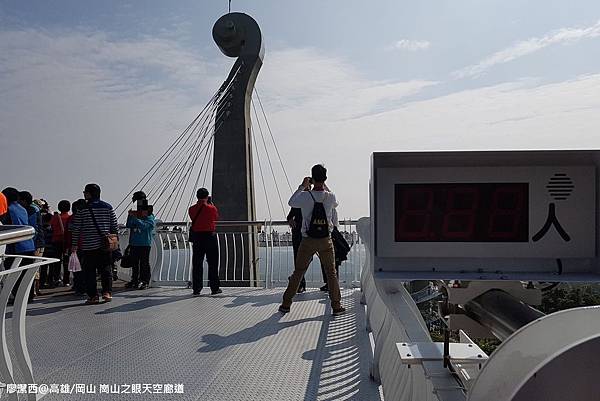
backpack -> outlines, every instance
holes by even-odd
[[[308,229],[306,233],[309,237],[314,238],[325,238],[329,237],[329,225],[324,206],[322,202],[317,202],[311,192],[309,191],[310,196],[313,198],[314,204],[312,213]]]

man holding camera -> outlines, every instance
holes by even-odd
[[[197,203],[189,208],[189,215],[192,221],[189,236],[189,240],[193,243],[192,266],[192,278],[193,296],[199,296],[203,287],[203,265],[205,254],[208,264],[208,277],[212,295],[221,294],[218,266],[218,244],[215,232],[216,228],[216,222],[219,216],[218,209],[214,206],[206,188],[200,188],[197,192]]]
[[[151,277],[151,272],[149,258],[152,242],[155,230],[155,218],[153,214],[152,207],[148,203],[145,193],[141,191],[138,191],[133,194],[132,202],[137,202],[137,210],[130,210],[128,216],[126,227],[130,229],[129,243],[132,273],[130,282],[126,284],[126,288],[136,288],[140,290],[148,289]]]
[[[329,293],[333,315],[340,315],[346,311],[341,305],[341,294],[335,268],[334,248],[331,238],[331,232],[333,228],[333,222],[334,210],[338,205],[335,195],[329,191],[325,184],[327,171],[323,165],[314,165],[311,171],[312,177],[305,177],[298,189],[291,197],[288,203],[292,208],[300,208],[302,213],[302,238],[295,262],[295,269],[289,280],[288,286],[283,296],[283,301],[278,310],[283,313],[289,313],[293,298],[297,292],[300,282],[316,252],[326,273]],[[312,181],[314,185],[313,189],[309,190]]]

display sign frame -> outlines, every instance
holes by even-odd
[[[409,279],[478,279],[482,280],[517,279],[547,280],[562,274],[565,281],[596,281],[598,269],[598,201],[600,150],[571,150],[566,151],[502,151],[444,152],[377,152],[372,155],[371,198],[371,229],[374,273]],[[528,185],[528,241],[483,241],[437,240],[433,241],[403,240],[395,231],[398,220],[396,214],[401,209],[394,200],[398,186],[409,188],[421,185],[435,192],[436,206],[413,212],[412,231],[421,224],[428,227],[429,221],[422,216],[432,210],[431,219],[436,222],[428,235],[439,235],[442,216],[435,217],[435,213],[448,217],[440,204],[444,185],[470,186],[517,183]]]

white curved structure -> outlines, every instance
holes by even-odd
[[[432,343],[426,325],[413,299],[399,280],[385,280],[373,278],[371,260],[368,256],[361,277],[364,300],[367,305],[367,322],[375,341],[374,360],[372,370],[372,377],[382,384],[386,401],[406,401],[410,400],[427,401],[465,401],[465,394],[460,384],[444,366],[441,361],[424,362],[420,365],[408,365],[403,363],[396,343]],[[370,223],[368,218],[359,219],[357,227],[359,234],[364,241],[367,249],[367,255],[371,255],[370,232]]]
[[[6,245],[33,238],[35,231],[31,226],[0,226],[0,260],[4,270],[0,272],[0,316],[0,335],[1,339],[0,356],[0,398],[12,400],[18,400],[17,393],[10,390],[15,389],[17,384],[35,384],[34,374],[27,345],[26,328],[25,320],[29,294],[37,269],[41,266],[60,261],[58,259],[17,255],[8,255],[4,254]],[[19,278],[21,280],[14,297],[14,305],[12,309],[12,333],[10,345],[7,336],[7,313],[9,297]],[[36,401],[36,393],[25,394],[28,401]],[[30,260],[30,264],[22,266],[23,260]],[[22,376],[16,376],[15,367],[19,370]],[[9,352],[11,347],[14,352]],[[9,266],[7,260],[11,260]]]
[[[566,310],[542,317],[521,328],[503,342],[483,365],[469,389],[463,387],[440,361],[425,361],[417,365],[404,364],[397,348],[397,343],[432,343],[421,315],[414,301],[400,281],[374,278],[372,271],[372,258],[367,258],[362,274],[363,301],[367,304],[367,321],[375,341],[374,360],[372,370],[373,379],[382,383],[386,400],[410,400],[527,401],[585,401],[598,399],[600,384],[596,377],[600,369],[600,361],[597,356],[600,349],[600,306],[579,308]],[[359,220],[358,231],[369,250],[369,218]]]
[[[600,367],[600,361],[597,356],[600,349],[600,306],[571,309],[557,312],[534,321],[523,327],[502,343],[485,365],[476,380],[469,393],[469,401],[490,401],[490,394],[494,394],[494,401],[524,401],[529,400],[562,401],[597,400],[600,396],[600,382],[597,378]]]

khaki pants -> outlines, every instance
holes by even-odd
[[[317,253],[321,263],[325,270],[327,277],[327,282],[329,289],[329,295],[331,302],[332,309],[336,310],[341,307],[340,301],[341,297],[338,279],[335,268],[334,249],[332,241],[330,238],[317,239],[308,237],[303,237],[298,250],[297,257],[295,261],[295,269],[289,280],[288,286],[283,296],[283,301],[282,306],[288,308],[291,306],[294,295],[296,294],[301,280],[308,268],[314,254]]]

